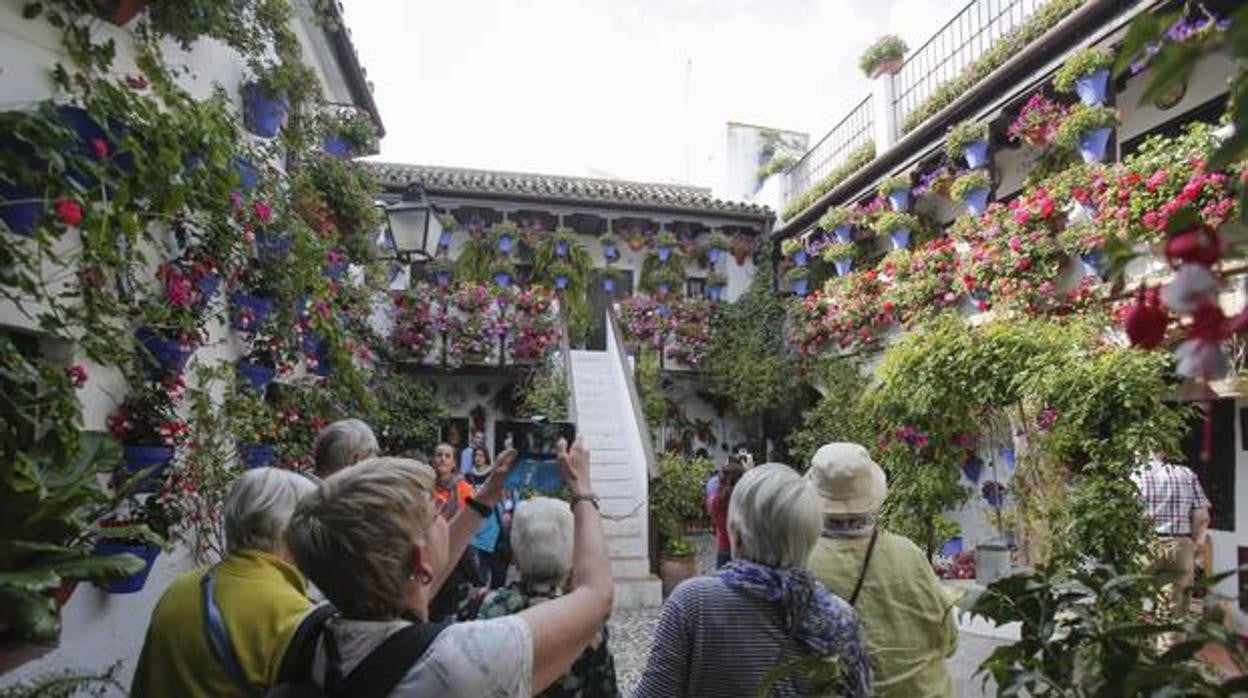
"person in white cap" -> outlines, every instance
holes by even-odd
[[[831,591],[848,601],[860,615],[870,652],[875,696],[941,697],[954,695],[953,685],[944,660],[956,651],[957,627],[951,610],[952,602],[921,549],[905,537],[883,530],[875,520],[887,493],[886,475],[862,445],[848,443],[829,443],[816,451],[806,475],[821,498],[824,521],[823,532],[809,559],[809,571]]]

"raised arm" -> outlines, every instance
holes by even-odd
[[[469,506],[462,506],[449,523],[448,559],[457,564],[485,517]],[[486,481],[472,498],[492,511],[504,497],[504,486],[510,469],[517,459],[518,453],[512,448],[500,453],[496,458],[494,469]],[[456,564],[448,564],[438,577],[434,580],[433,593],[437,593],[456,568]]]
[[[558,460],[563,477],[573,496],[574,531],[573,564],[574,587],[570,593],[557,599],[527,609],[519,615],[528,624],[533,640],[533,672],[531,687],[534,694],[539,693],[567,672],[586,647],[595,639],[610,613],[613,597],[613,587],[609,560],[607,555],[600,514],[595,501],[580,498],[593,496],[590,479],[589,454],[578,438],[569,453],[565,440],[558,443]]]

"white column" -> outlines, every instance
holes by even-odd
[[[887,151],[895,144],[899,136],[899,121],[897,117],[895,106],[895,75],[885,72],[873,79],[872,90],[873,136],[877,154]]]

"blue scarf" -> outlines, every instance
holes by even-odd
[[[741,559],[734,559],[718,571],[717,575],[728,587],[779,605],[783,608],[785,628],[797,642],[818,656],[838,655],[851,686],[864,688],[869,685],[870,670],[867,650],[856,613],[850,605],[813,578],[807,570],[798,568],[780,569]]]

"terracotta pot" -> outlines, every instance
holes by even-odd
[[[663,596],[667,597],[675,587],[685,580],[696,576],[696,558],[694,554],[673,557],[660,556],[659,573]]]
[[[133,19],[147,4],[147,0],[95,0],[96,11],[99,16],[113,24],[123,26]]]
[[[871,69],[869,78],[874,79],[882,75],[897,75],[903,64],[903,58],[898,57],[883,60],[875,64]]]

